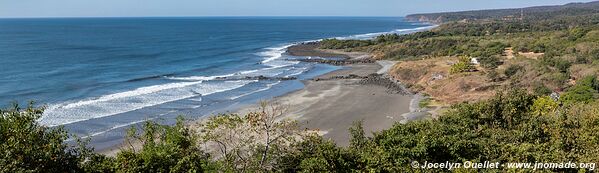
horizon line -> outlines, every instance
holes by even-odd
[[[265,15],[228,15],[230,16],[224,15],[221,16],[217,15],[211,16],[210,14],[205,16],[42,16],[20,17],[0,17],[0,19],[82,19],[91,18],[89,19],[98,18],[264,18],[268,17],[277,18],[288,18],[299,17],[297,18],[304,17],[341,17],[339,18],[346,17],[362,17],[366,18],[371,17],[391,17],[404,18],[408,15],[398,16],[374,16],[376,15],[370,16],[354,16],[332,15],[290,15],[286,16],[282,15],[278,16],[276,15],[271,16]]]

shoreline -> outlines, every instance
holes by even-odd
[[[289,47],[286,53],[293,56],[314,56],[324,58],[342,58],[353,63],[338,65],[343,68],[317,76],[311,79],[301,80],[304,88],[271,98],[269,102],[289,107],[287,118],[298,121],[300,127],[317,131],[326,138],[332,140],[343,147],[349,145],[349,129],[354,121],[363,121],[363,125],[366,135],[371,137],[373,132],[387,129],[397,122],[404,123],[419,119],[430,118],[429,114],[418,107],[418,103],[423,97],[406,92],[400,92],[390,93],[391,87],[382,85],[376,85],[377,81],[373,82],[362,82],[371,75],[376,74],[380,75],[380,79],[387,80],[391,77],[387,73],[396,62],[384,60],[378,61],[361,61],[370,60],[372,56],[368,53],[360,52],[346,52],[339,50],[324,50],[310,44],[298,44]],[[120,150],[130,145],[120,144],[95,152],[115,157]],[[237,109],[228,112],[243,115],[256,109],[257,103],[250,103],[245,105],[239,105]],[[192,127],[213,115],[205,115],[198,119],[191,120],[185,124]],[[302,50],[296,53],[292,50]],[[135,145],[136,148],[141,146]]]
[[[304,87],[299,90],[275,97],[269,101],[272,103],[289,107],[286,118],[298,121],[300,127],[315,131],[327,138],[342,146],[349,145],[349,129],[354,121],[363,121],[363,126],[367,136],[372,136],[373,132],[387,129],[397,122],[404,123],[414,120],[431,118],[428,112],[418,107],[418,103],[425,98],[418,94],[412,94],[408,92],[390,92],[390,86],[364,82],[370,75],[379,74],[381,79],[393,81],[388,74],[395,61],[382,60],[371,63],[355,63],[340,65],[344,68],[320,75],[310,80],[303,80]],[[295,56],[316,56],[324,58],[344,58],[348,61],[372,58],[369,53],[357,52],[346,52],[338,50],[324,50],[310,44],[301,44],[290,47],[288,54]],[[255,109],[255,105],[251,105],[236,112],[242,115]],[[293,50],[302,50],[294,53]]]

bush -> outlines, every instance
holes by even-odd
[[[579,86],[577,85],[567,90],[567,92],[560,97],[560,100],[564,102],[565,103],[575,103],[579,102],[588,103],[592,102],[597,96],[597,91],[590,87],[586,86]]]
[[[486,76],[487,76],[488,80],[491,82],[497,82],[501,81],[501,77],[499,73],[497,71],[493,70],[491,71],[489,71]]]
[[[592,76],[586,76],[581,79],[580,78],[577,82],[577,85],[586,86],[593,88],[595,90],[599,90],[599,81],[597,80],[597,76],[596,76],[590,75]]]
[[[499,57],[497,56],[490,56],[488,57],[482,57],[478,59],[481,66],[487,69],[494,69],[498,67],[498,66],[502,64]]]
[[[566,60],[561,58],[551,57],[547,55],[545,55],[545,56],[541,58],[542,62],[547,65],[554,67],[560,71],[560,72],[564,73],[568,72],[568,70],[572,64],[572,63]]]
[[[461,162],[465,160],[475,162],[516,162],[540,160],[547,162],[583,162],[596,163],[599,152],[598,134],[599,106],[595,103],[572,102],[566,106],[562,106],[549,97],[538,97],[519,90],[499,93],[489,100],[455,105],[437,119],[411,121],[405,124],[397,123],[388,129],[375,133],[370,137],[366,136],[361,122],[356,122],[350,129],[350,147],[340,147],[331,141],[311,133],[297,134],[298,129],[289,129],[289,121],[278,122],[279,108],[263,109],[243,117],[235,116],[219,116],[208,121],[200,136],[195,135],[183,124],[181,117],[175,126],[164,126],[149,121],[144,125],[142,134],[130,129],[127,140],[131,144],[142,144],[143,148],[132,147],[117,154],[116,158],[88,155],[91,150],[85,148],[77,151],[71,150],[63,144],[65,131],[53,131],[37,125],[35,119],[41,114],[41,109],[30,108],[23,110],[16,108],[1,111],[0,124],[2,128],[1,135],[2,158],[0,168],[4,172],[212,172],[270,172],[274,171],[287,172],[418,172],[409,165],[414,161],[422,162]],[[205,140],[222,142],[226,149],[217,151],[230,153],[212,158],[198,147]],[[581,80],[577,86],[593,90],[597,83],[596,79],[589,77]],[[274,135],[268,139],[264,135]],[[557,169],[553,171],[573,171]],[[586,171],[580,168],[578,172]]]
[[[556,111],[559,107],[559,104],[551,98],[548,96],[541,96],[543,97],[538,97],[534,102],[531,108],[532,112],[533,115],[538,116],[550,115]]]
[[[523,69],[523,67],[519,65],[510,65],[509,68],[508,66],[504,72],[505,76],[510,77],[511,77]]]
[[[347,40],[329,39],[325,39],[320,42],[320,48],[327,49],[344,49],[360,47],[368,46],[372,44],[372,42],[368,40]]]
[[[546,96],[552,93],[552,90],[544,85],[542,84],[537,84],[534,88],[533,90],[535,95],[540,96]]]
[[[144,124],[142,133],[138,133],[134,126],[130,129],[125,140],[130,147],[118,153],[114,163],[116,170],[126,172],[203,172],[212,169],[207,155],[197,145],[197,138],[183,122],[183,118],[179,117],[175,126],[162,125],[149,121]],[[141,144],[140,148],[136,148],[136,144]]]
[[[44,109],[33,107],[33,102],[23,110],[16,103],[12,108],[6,109],[0,109],[0,154],[0,172],[83,172],[82,163],[88,156],[90,149],[86,147],[83,142],[81,146],[69,146],[64,141],[69,137],[66,131],[62,127],[54,128],[50,128],[39,125],[36,120],[41,117]]]
[[[397,34],[382,34],[384,35],[377,36],[374,40],[375,43],[378,44],[384,43],[395,42],[399,40],[400,38],[401,37]]]
[[[567,104],[578,103],[582,102],[583,103],[589,103],[595,101],[595,99],[599,98],[599,84],[597,81],[596,76],[588,76],[581,79],[579,80],[576,85],[570,88],[564,93],[560,99],[562,101]]]
[[[450,73],[453,74],[459,73],[468,72],[474,71],[474,67],[472,65],[470,61],[470,58],[465,57],[461,57],[458,62],[452,65],[450,69]]]

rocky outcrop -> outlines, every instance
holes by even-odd
[[[365,63],[375,63],[376,61],[376,60],[368,58],[369,59],[334,59],[336,60],[330,59],[296,59],[297,61],[306,62],[317,63],[321,63],[326,64],[339,66],[344,65],[354,64]]]
[[[377,85],[382,86],[387,88],[389,93],[396,94],[400,94],[409,95],[410,93],[402,84],[395,80],[394,80],[387,75],[385,75],[373,73],[364,78],[358,82],[359,84],[366,85]]]
[[[316,78],[312,80],[315,81],[326,81],[330,80],[349,79],[358,79],[360,80],[356,83],[358,84],[363,85],[376,85],[385,87],[389,90],[386,91],[391,94],[400,94],[407,95],[411,94],[400,82],[393,79],[390,76],[386,75],[374,73],[366,76],[361,76],[353,74],[347,75],[334,76],[327,78]]]
[[[361,76],[353,74],[349,74],[351,75],[340,75],[334,76],[327,78],[316,78],[312,80],[317,81],[324,81],[328,80],[345,79],[363,79],[368,77],[366,76]]]
[[[298,78],[296,77],[269,77],[261,75],[259,76],[253,76],[237,77],[219,77],[214,80],[238,80],[242,79],[247,80],[279,80],[283,81],[290,80],[295,80]]]

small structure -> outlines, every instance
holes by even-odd
[[[480,64],[478,60],[476,59],[478,58],[471,58],[471,63],[475,65],[479,65]]]
[[[554,101],[558,101],[560,98],[560,97],[559,93],[555,92],[554,92],[550,94],[550,98],[554,100]]]
[[[436,73],[432,75],[431,80],[432,81],[436,80],[440,80],[444,79],[444,78],[443,74],[440,73]]]

